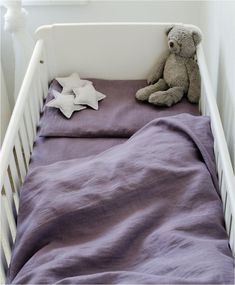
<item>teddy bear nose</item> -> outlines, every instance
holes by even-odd
[[[170,40],[169,45],[172,49],[174,46],[174,45],[173,41],[171,41]]]

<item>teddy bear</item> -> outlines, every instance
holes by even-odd
[[[181,25],[173,25],[167,28],[166,33],[168,40],[168,50],[162,54],[147,79],[149,85],[138,90],[136,94],[137,100],[146,101],[155,105],[162,106],[166,106],[170,107],[180,101],[186,93],[188,100],[192,103],[198,103],[200,96],[200,74],[198,65],[195,59],[196,49],[201,40],[201,34],[199,30]]]

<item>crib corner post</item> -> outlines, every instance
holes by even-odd
[[[21,1],[17,0],[6,0],[8,1],[3,1],[3,5],[6,7],[7,11],[4,17],[5,21],[5,30],[11,33],[12,37],[14,53],[15,61],[15,72],[14,70],[15,75],[14,96],[15,100],[17,99],[18,93],[23,80],[24,75],[28,65],[30,57],[31,57],[34,45],[34,41],[32,37],[26,28],[28,12],[21,6]]]

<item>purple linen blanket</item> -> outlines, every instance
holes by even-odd
[[[217,192],[217,180],[212,146],[213,142],[210,129],[209,118],[184,114],[152,121],[124,143],[113,147],[100,154],[81,159],[68,160],[36,168],[29,174],[20,194],[20,204],[16,242],[10,267],[8,279],[8,283],[31,284],[115,284],[125,283],[180,284],[208,283],[212,284],[233,283],[233,260],[224,226],[221,201]]]
[[[49,137],[37,137],[34,145],[32,155],[31,155],[29,171],[30,171],[34,168],[39,166],[51,164],[59,161],[78,158],[83,158],[88,156],[97,154],[106,150],[112,147],[124,142],[128,139],[120,138],[83,138]]]

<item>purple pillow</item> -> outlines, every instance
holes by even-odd
[[[137,90],[147,85],[146,80],[112,80],[90,79],[97,91],[101,92],[107,96],[105,99],[99,102],[99,109],[98,111],[88,108],[78,112],[73,113],[72,117],[68,119],[63,116],[58,109],[48,107],[44,106],[44,113],[40,122],[40,136],[47,137],[117,137],[128,138],[147,123],[156,118],[164,117],[184,113],[189,113],[193,115],[199,115],[198,106],[192,104],[185,98],[179,103],[170,108],[166,107],[157,107],[146,102],[140,102],[135,99],[135,94]],[[56,80],[53,80],[50,86],[48,96],[46,102],[50,101],[53,97],[52,92],[53,89],[61,92],[62,88]]]

